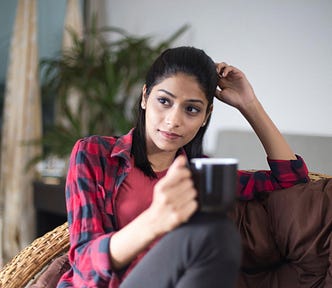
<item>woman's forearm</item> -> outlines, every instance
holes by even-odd
[[[217,70],[220,76],[219,83],[220,90],[217,89],[216,93],[216,97],[223,102],[236,108],[240,111],[250,124],[260,140],[269,158],[274,159],[285,160],[296,159],[296,157],[288,144],[268,115],[256,97],[253,89],[243,72],[233,66],[228,65],[224,62],[217,64]]]
[[[240,111],[250,124],[254,130],[256,134],[260,140],[269,158],[272,159],[284,160],[297,159],[287,142],[273,122],[268,115],[259,101],[256,99],[246,105],[246,107],[240,110]]]
[[[113,235],[110,241],[110,255],[113,269],[117,270],[122,268],[131,262],[135,257],[152,243],[159,235],[154,228],[154,224],[153,220],[149,214],[147,209],[131,222]]]

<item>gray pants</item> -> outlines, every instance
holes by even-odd
[[[240,237],[233,224],[224,217],[197,213],[185,224],[164,236],[147,254],[129,274],[120,286],[122,288],[208,288],[234,287],[240,266],[241,254],[241,248]]]

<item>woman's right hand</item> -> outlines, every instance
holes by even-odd
[[[172,230],[181,224],[187,221],[197,209],[198,205],[196,198],[197,193],[192,180],[190,171],[186,165],[186,158],[180,154],[174,161],[170,167],[166,175],[155,185],[152,203],[148,209],[148,212],[153,220],[152,225],[153,230],[155,233],[156,237],[160,236]]]
[[[152,203],[149,208],[144,211],[131,222],[113,235],[110,242],[110,252],[113,270],[120,269],[124,267],[157,238],[172,230],[181,224],[187,221],[196,210],[198,206],[196,199],[196,193],[191,176],[191,172],[186,166],[186,158],[183,156],[178,156],[170,167],[166,175],[155,185]],[[131,240],[135,237],[135,241]]]

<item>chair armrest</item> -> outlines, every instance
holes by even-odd
[[[56,257],[68,251],[69,247],[69,239],[68,224],[66,221],[64,224],[47,233],[43,236],[36,239],[28,246],[22,250],[9,262],[0,270],[0,287],[13,288],[22,288],[28,283]]]

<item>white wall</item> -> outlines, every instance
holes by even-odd
[[[278,1],[248,0],[205,0],[163,0],[99,0],[99,14],[106,24],[125,28],[128,32],[165,38],[182,25],[188,23],[191,27],[176,45],[191,45],[203,49],[216,61],[224,61],[242,69],[253,85],[257,95],[282,132],[321,135],[332,135],[332,50],[332,0],[284,0]],[[216,130],[223,129],[250,129],[237,111],[218,103],[207,135],[206,147],[208,152],[214,149]]]

